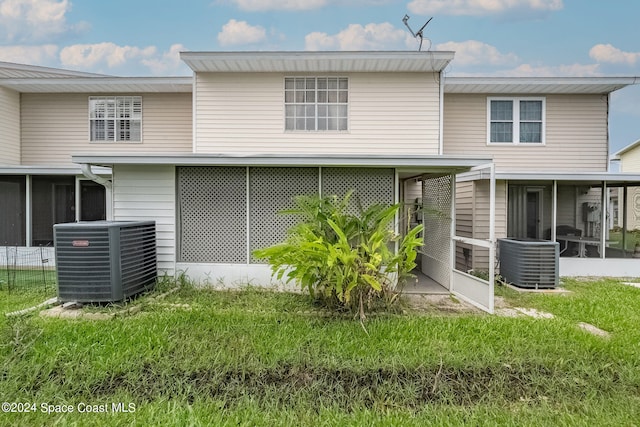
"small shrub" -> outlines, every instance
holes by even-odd
[[[423,229],[422,224],[410,230],[402,240],[390,227],[399,209],[399,203],[391,206],[374,205],[364,210],[359,206],[360,216],[348,213],[349,201],[352,193],[350,191],[342,200],[336,197],[300,196],[295,199],[297,208],[283,213],[298,215],[302,221],[290,229],[284,242],[265,249],[254,251],[257,257],[267,259],[271,266],[274,274],[278,279],[295,280],[312,295],[328,306],[336,308],[346,307],[359,314],[361,319],[365,319],[365,310],[370,309],[375,301],[384,300],[392,303],[397,295],[394,290],[395,285],[402,286],[415,267],[416,249],[422,245],[422,238],[418,235]],[[399,241],[397,253],[391,248]]]

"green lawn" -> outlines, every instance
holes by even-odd
[[[0,413],[0,424],[31,425],[320,425],[532,425],[602,425],[631,426],[640,424],[640,290],[609,280],[589,282],[567,281],[568,295],[523,295],[501,288],[497,292],[518,306],[533,307],[556,314],[555,319],[508,318],[481,314],[436,313],[432,310],[388,315],[372,315],[366,324],[367,333],[351,316],[332,316],[312,306],[306,296],[257,291],[223,292],[196,290],[188,286],[162,300],[162,304],[152,304],[144,297],[133,303],[142,305],[142,312],[105,321],[45,319],[35,315],[0,319],[0,401],[36,403],[36,413]],[[0,311],[9,312],[46,299],[49,295],[31,293],[22,297],[1,291]],[[575,326],[582,320],[612,333],[609,339],[593,336]],[[41,412],[50,405],[71,405],[75,412],[67,414]],[[106,409],[108,413],[77,413],[90,405],[90,409]],[[118,408],[135,409],[135,413],[113,412]]]

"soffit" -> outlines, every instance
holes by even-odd
[[[85,78],[71,77],[69,78],[38,78],[16,79],[0,79],[1,86],[23,93],[114,93],[192,92],[192,77],[97,77]]]
[[[604,77],[548,78],[522,78],[458,77],[448,77],[445,81],[445,93],[488,94],[607,94],[633,84],[640,83],[640,79],[636,77]]]
[[[444,69],[454,57],[454,52],[415,52],[375,51],[373,52],[184,52],[180,54],[182,59],[194,72],[217,72],[226,73],[249,72],[317,73],[380,72],[438,72]]]

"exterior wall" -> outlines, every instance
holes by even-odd
[[[546,141],[544,145],[537,144],[519,145],[500,144],[487,145],[487,94],[445,94],[444,103],[444,154],[485,155],[492,155],[496,164],[496,170],[502,172],[510,171],[519,172],[525,171],[592,172],[607,172],[608,146],[608,104],[606,96],[596,95],[546,95]]]
[[[20,165],[20,94],[14,91],[0,87],[0,165]]]
[[[335,154],[357,153],[378,154],[438,154],[439,140],[439,86],[435,75],[420,73],[393,74],[381,73],[363,73],[345,74],[349,79],[349,130],[345,132],[327,131],[312,132],[284,131],[284,73],[241,74],[201,73],[196,75],[196,152],[207,153],[312,153]]]
[[[156,220],[158,267],[160,271],[165,271],[169,274],[175,274],[175,232],[176,228],[175,211],[176,198],[175,193],[175,166],[118,165],[113,168],[113,204],[114,220]]]
[[[142,142],[126,142],[110,143],[89,141],[88,94],[32,94],[24,93],[22,97],[21,113],[22,117],[22,165],[71,165],[71,153],[103,153],[107,151],[130,154],[143,152],[164,153],[192,153],[192,98],[190,93],[142,94],[143,115],[142,120]]]

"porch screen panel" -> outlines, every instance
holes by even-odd
[[[453,176],[448,176],[435,177],[423,176],[423,223],[425,228],[424,235],[424,242],[422,262],[422,271],[436,281],[449,289],[451,266],[450,262],[451,252],[451,227],[452,221],[451,212],[453,197]]]
[[[250,167],[249,177],[250,183],[249,204],[250,208],[250,231],[249,235],[251,251],[271,246],[284,240],[287,230],[299,220],[299,216],[279,214],[281,211],[295,207],[294,197],[300,195],[317,195],[319,188],[319,168]],[[251,256],[251,263],[262,263],[265,261]]]
[[[26,197],[26,181],[24,176],[0,176],[0,246],[24,246],[26,238],[25,231]]]
[[[226,263],[246,263],[246,167],[179,167],[177,171],[178,215],[179,232],[178,245],[178,259],[183,262]]]
[[[53,246],[53,225],[60,223],[67,223],[75,221],[75,177],[71,176],[60,177],[58,176],[32,176],[32,245],[37,246]]]
[[[351,213],[358,214],[357,201],[358,199],[364,209],[374,204],[379,204],[390,205],[394,203],[394,187],[395,173],[393,169],[370,168],[322,168],[321,176],[322,184],[322,197],[337,195],[340,199],[350,190],[354,190],[350,203],[350,209]]]

